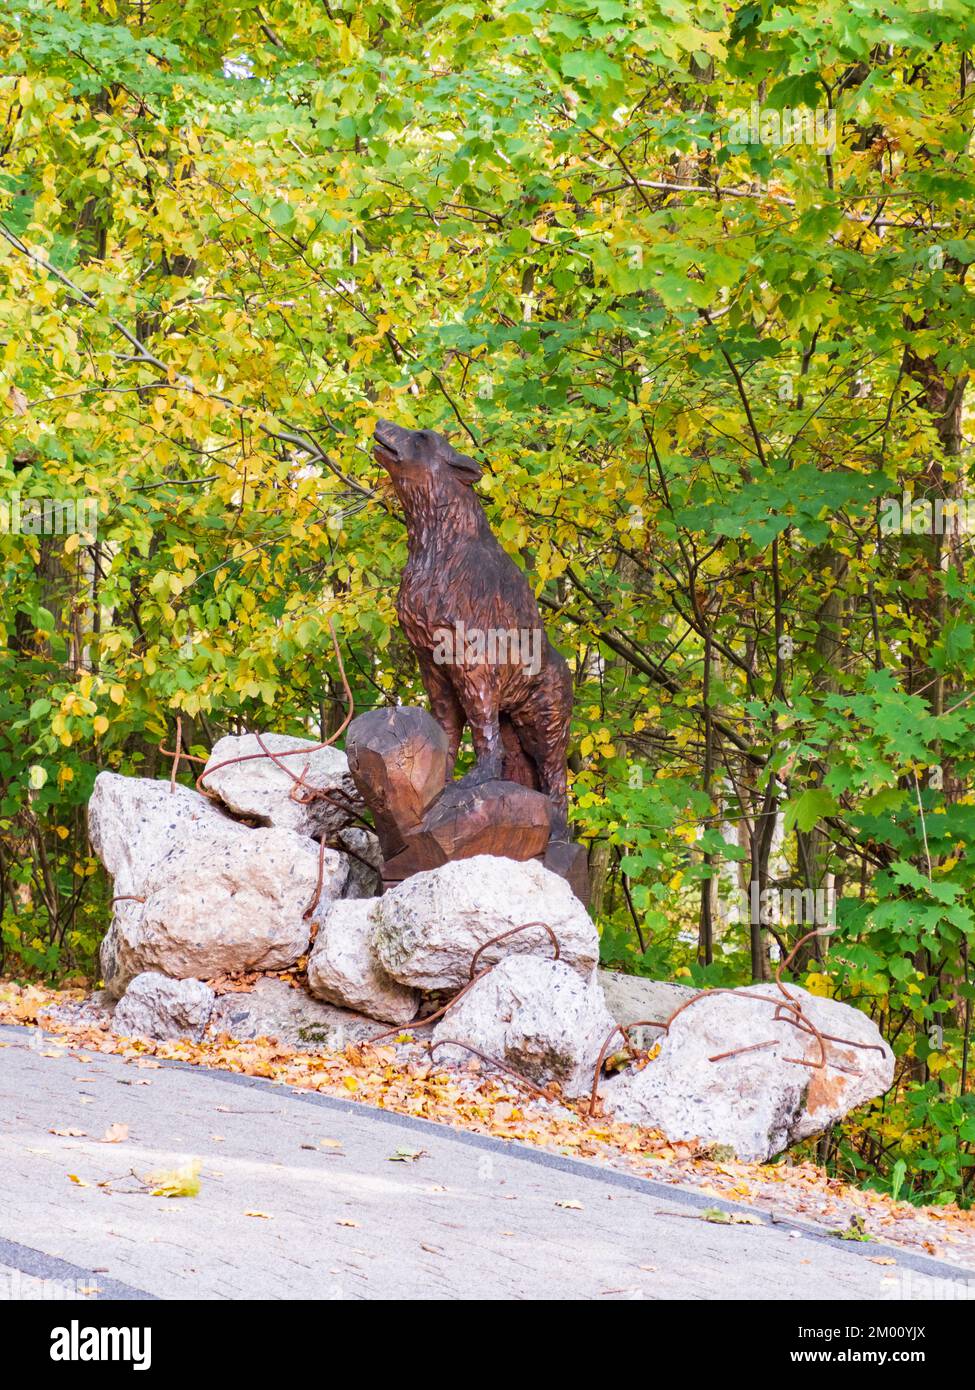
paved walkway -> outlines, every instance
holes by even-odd
[[[54,1279],[84,1295],[280,1299],[881,1299],[910,1296],[910,1279],[962,1277],[949,1266],[901,1251],[843,1244],[785,1225],[720,1225],[700,1219],[702,1206],[737,1208],[704,1196],[358,1105],[177,1064],[147,1067],[113,1056],[69,1052],[58,1038],[0,1026],[0,1297],[29,1297]],[[201,1162],[199,1195],[181,1200],[149,1196],[138,1178],[196,1161]],[[102,1142],[113,1125],[128,1127],[121,1142]],[[896,1267],[871,1262],[884,1254],[896,1257]]]

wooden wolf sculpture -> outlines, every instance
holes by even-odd
[[[375,427],[374,456],[388,473],[405,513],[409,554],[398,595],[397,612],[404,632],[417,655],[421,676],[434,716],[448,737],[450,776],[465,724],[470,726],[477,765],[462,781],[468,787],[499,778],[542,790],[553,804],[552,839],[567,840],[567,753],[573,685],[567,663],[547,640],[534,596],[525,577],[495,539],[473,487],[481,471],[474,460],[457,452],[443,436],[430,430],[410,430],[382,420]]]

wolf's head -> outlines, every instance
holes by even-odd
[[[444,484],[470,487],[478,480],[482,471],[474,459],[455,450],[444,436],[430,429],[412,430],[381,419],[376,423],[374,434],[374,456],[390,476],[398,495],[405,501],[404,493],[416,491],[441,491]]]

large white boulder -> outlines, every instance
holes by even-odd
[[[564,963],[530,956],[510,956],[495,966],[465,994],[434,1028],[433,1043],[455,1039],[505,1063],[540,1085],[557,1080],[567,1096],[580,1096],[591,1091],[598,1055],[614,1023],[605,1005],[600,989],[593,976],[586,980]],[[435,1054],[438,1062],[460,1063],[472,1057],[462,1049],[444,1045]]]
[[[458,988],[469,980],[472,959],[479,946],[512,928],[540,921],[552,929],[560,945],[560,960],[587,979],[593,972],[598,956],[598,935],[591,919],[564,879],[534,861],[521,862],[482,854],[413,875],[387,892],[379,901],[374,942],[379,961],[390,975],[404,984],[424,990]],[[512,954],[552,955],[552,944],[545,929],[536,927],[512,936],[486,951],[479,959],[479,968]]]
[[[314,918],[306,922],[303,915],[313,899],[319,874],[320,844],[305,836],[283,828],[251,827],[236,820],[209,798],[178,784],[103,772],[97,777],[88,810],[90,843],[113,878],[114,916],[101,948],[102,973],[108,993],[117,998],[136,975],[148,970],[179,978],[207,978],[230,971],[271,970],[289,967],[309,948],[312,921],[320,921],[331,903],[344,889],[349,873],[348,857],[330,848],[321,853],[322,887]]]
[[[420,1001],[419,992],[394,980],[378,962],[373,947],[376,913],[380,899],[342,899],[331,904],[321,923],[308,964],[308,988],[315,997],[392,1024],[407,1024],[415,1017]]]
[[[96,778],[88,806],[88,831],[92,848],[114,880],[114,893],[120,895],[141,895],[146,875],[176,844],[195,839],[206,839],[236,824],[228,814],[207,797],[178,783],[172,789],[168,781],[126,776],[103,770]]]
[[[222,737],[213,747],[205,769],[203,785],[235,813],[258,819],[266,825],[288,829],[303,835],[330,838],[353,821],[364,807],[350,775],[346,754],[335,747],[319,748],[313,741],[272,732],[260,735],[267,750],[281,757],[279,762],[264,755],[255,734]],[[307,804],[292,798],[293,776],[301,776],[305,784],[323,794]],[[304,788],[297,789],[301,798],[308,794]]]
[[[309,949],[311,925],[303,916],[314,895],[319,873],[319,846],[308,838],[280,828],[250,828],[230,823],[216,833],[212,827],[195,839],[179,842],[147,870],[141,889],[142,902],[117,902],[115,916],[100,950],[104,986],[116,997],[140,972],[153,969],[175,978],[209,978],[225,973],[278,970],[292,965]],[[316,915],[325,913],[330,902],[340,894],[348,871],[345,857],[328,848],[322,855],[322,892]]]
[[[218,997],[210,1017],[208,1037],[215,1040],[224,1034],[235,1040],[247,1041],[263,1037],[274,1040],[283,1048],[300,1051],[343,1050],[347,1045],[367,1042],[381,1032],[381,1026],[371,1019],[314,999],[303,990],[273,976],[260,978],[251,990],[223,994]]]
[[[116,1009],[111,1024],[111,1032],[123,1036],[142,1036],[158,1040],[187,1039],[197,1042],[201,1039],[209,1021],[216,997],[212,989],[197,979],[176,980],[155,972],[144,972],[131,981]]]
[[[893,1081],[894,1055],[869,1017],[857,1009],[789,985],[789,990],[821,1033],[867,1045],[856,1047],[828,1040],[826,1070],[796,1063],[820,1061],[820,1047],[813,1034],[787,1020],[786,1012],[776,1007],[786,1001],[773,984],[739,990],[710,993],[681,1012],[660,1044],[658,1055],[641,1070],[629,1069],[604,1083],[601,1092],[607,1112],[618,1119],[661,1131],[672,1141],[697,1140],[730,1146],[741,1160],[765,1161],[797,1141],[826,1130],[855,1107],[885,1093]]]

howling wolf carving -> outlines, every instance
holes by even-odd
[[[495,539],[473,487],[482,472],[474,460],[456,451],[444,436],[430,430],[410,430],[382,420],[375,427],[374,456],[387,472],[405,513],[409,553],[396,604],[400,623],[418,659],[421,676],[434,716],[447,734],[452,768],[465,724],[470,726],[477,762],[464,781],[471,786],[499,777],[538,789],[549,797],[553,810],[552,839],[567,840],[567,754],[573,686],[568,666],[545,635],[536,600],[525,576]]]

